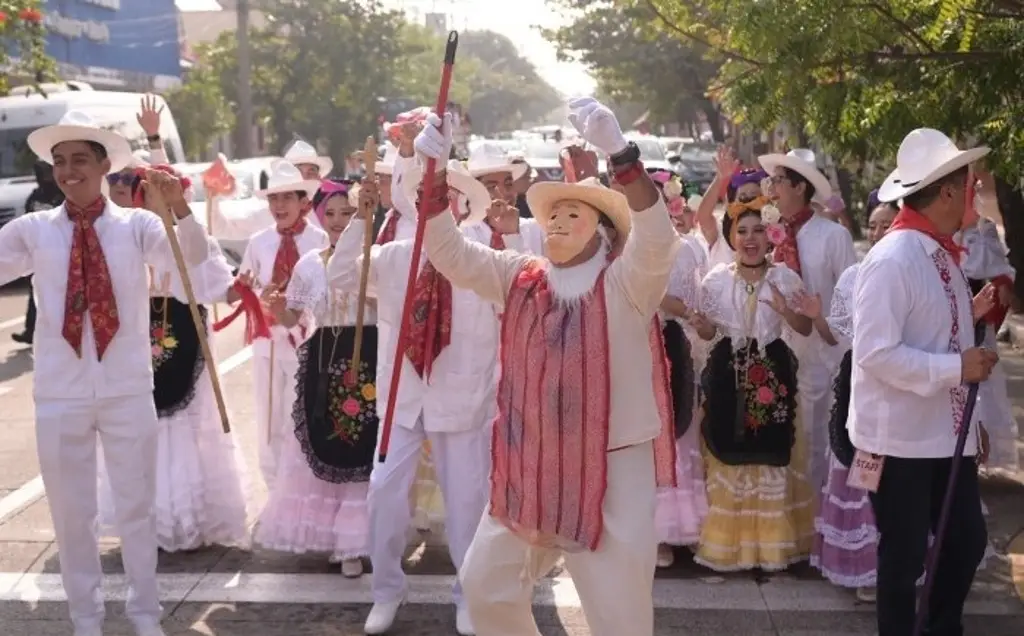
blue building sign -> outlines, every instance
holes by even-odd
[[[179,15],[174,0],[45,0],[43,10],[47,35],[47,53],[57,61],[63,79],[87,82],[104,89],[140,91],[168,89],[180,81]]]

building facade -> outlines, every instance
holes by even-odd
[[[174,0],[45,0],[43,8],[45,26],[47,30],[47,53],[55,59],[62,79],[86,82],[98,90],[115,90],[135,92],[162,92],[179,85],[181,76],[179,14]]]

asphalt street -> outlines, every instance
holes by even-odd
[[[369,577],[348,581],[324,557],[283,555],[257,550],[212,548],[183,554],[160,554],[160,584],[169,636],[356,636],[370,606]],[[27,289],[14,284],[0,291],[0,634],[14,636],[58,636],[71,633],[58,574],[57,549],[36,460],[31,392],[33,363],[30,349],[11,341],[11,334],[20,331]],[[718,576],[693,564],[686,550],[679,550],[675,567],[660,572],[656,584],[656,634],[719,635],[853,636],[874,634],[872,606],[858,605],[852,593],[830,586],[806,565],[775,576],[752,573]],[[1024,489],[1018,479],[986,479],[984,486],[991,537],[998,554],[978,577],[968,608],[967,635],[1020,636],[1024,629]],[[409,551],[410,595],[393,632],[398,636],[454,635],[454,614],[449,592],[454,570],[438,535],[411,533]],[[256,467],[257,430],[252,392],[251,364],[237,325],[216,337],[215,346],[231,421],[248,459],[250,519],[254,520],[265,498]],[[535,609],[543,636],[582,636],[589,634],[574,586],[558,569],[537,591]],[[108,614],[107,635],[114,636],[133,634],[123,616],[124,580],[117,541],[105,541],[102,546]],[[1006,362],[1016,414],[1024,423],[1024,356],[1007,346],[1001,352]]]

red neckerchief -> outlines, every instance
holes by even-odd
[[[81,354],[85,313],[89,313],[94,336],[98,360],[102,360],[106,350],[119,328],[119,316],[110,273],[94,223],[104,212],[107,200],[101,196],[85,207],[79,207],[69,200],[65,204],[65,210],[74,227],[69,261],[62,335],[80,358]]]
[[[962,255],[965,251],[964,248],[955,242],[952,235],[941,235],[932,221],[914,209],[904,205],[896,216],[888,232],[899,230],[913,230],[925,234],[937,242],[952,258],[959,267]]]
[[[395,240],[397,232],[398,222],[402,215],[397,209],[393,208],[387,212],[385,221],[376,241],[376,245],[384,245]]]
[[[790,219],[783,221],[786,232],[786,237],[780,244],[775,246],[773,253],[774,262],[783,264],[801,276],[801,266],[799,258],[799,250],[797,240],[797,235],[800,229],[815,215],[811,207],[807,207]]]
[[[278,286],[278,291],[284,292],[290,279],[294,268],[300,256],[296,240],[296,236],[306,230],[307,222],[304,216],[300,216],[299,220],[288,228],[277,228],[281,238],[274,262],[271,283]]]

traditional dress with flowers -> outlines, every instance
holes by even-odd
[[[334,559],[345,560],[367,555],[368,516],[366,499],[377,437],[376,390],[377,338],[375,307],[371,300],[366,309],[359,367],[354,376],[349,372],[353,354],[358,297],[327,289],[327,253],[315,251],[304,254],[294,269],[287,293],[287,308],[307,314],[307,320],[317,328],[297,350],[298,365],[293,412],[294,434],[285,437],[281,451],[279,473],[255,534],[255,541],[268,549],[299,553],[310,551],[330,553]]]
[[[206,364],[181,280],[174,262],[170,261],[150,270],[150,327],[154,381],[153,396],[159,419],[155,509],[158,546],[168,552],[196,549],[204,545],[244,545],[247,534],[246,490],[243,484],[244,462],[234,433],[224,434]],[[212,340],[207,304],[223,300],[234,279],[231,268],[220,253],[188,272],[206,327],[207,338]],[[100,464],[99,505],[101,524],[107,534],[116,536],[113,497],[102,456]]]
[[[676,445],[676,486],[658,489],[655,523],[660,544],[680,546],[699,542],[702,522],[709,511],[704,478],[704,467],[700,452],[700,410],[697,405],[699,374],[704,362],[703,343],[687,324],[679,319],[662,316],[664,346],[670,365],[670,383],[672,395]],[[707,270],[707,257],[702,245],[693,236],[682,236],[683,244],[677,255],[670,276],[667,294],[680,299],[692,310],[699,310],[700,282]]]
[[[702,374],[702,387],[706,398],[702,431],[705,447],[706,476],[709,513],[703,527],[696,561],[719,572],[752,569],[779,570],[808,557],[813,537],[812,491],[805,476],[806,459],[801,438],[796,435],[798,412],[796,381],[797,363],[787,342],[792,336],[782,317],[765,303],[771,299],[770,281],[788,298],[803,287],[798,275],[786,268],[771,266],[760,284],[750,284],[737,274],[735,265],[718,265],[702,281],[701,309],[718,330]]]

